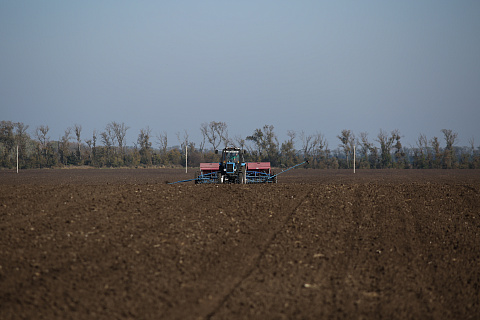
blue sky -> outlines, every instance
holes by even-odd
[[[209,1],[47,1],[0,0],[0,119],[29,124],[31,134],[37,125],[49,125],[51,139],[58,139],[66,128],[77,123],[83,126],[82,138],[91,138],[94,128],[101,132],[110,121],[123,122],[129,127],[127,145],[133,145],[141,128],[150,127],[153,133],[168,132],[170,146],[178,143],[175,133],[187,131],[191,140],[198,144],[201,140],[200,127],[202,122],[223,121],[227,123],[230,136],[246,136],[266,124],[274,126],[280,142],[284,141],[288,130],[310,134],[320,132],[327,138],[330,148],[336,148],[339,142],[336,136],[345,128],[357,134],[365,130],[373,141],[381,128],[388,131],[399,129],[405,145],[413,145],[420,134],[442,137],[441,129],[451,129],[459,134],[459,145],[466,145],[472,136],[480,146],[480,1],[474,1]]]

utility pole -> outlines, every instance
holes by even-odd
[[[353,165],[353,172],[355,175],[355,170],[356,164],[355,166],[356,162],[355,164],[356,160],[356,147],[354,144],[353,150],[354,148],[354,152]]]
[[[188,158],[187,149],[187,143],[185,146],[185,160],[186,158],[185,163],[186,169],[186,173],[188,173],[187,156]]]

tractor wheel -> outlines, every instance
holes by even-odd
[[[238,178],[238,182],[239,184],[243,184],[247,183],[245,181],[245,175],[243,171],[239,173]]]
[[[217,175],[217,183],[222,184],[224,179],[223,178],[222,173],[218,172]]]
[[[244,167],[242,167],[239,173],[238,178],[238,183],[241,184],[245,184],[247,183],[246,174],[246,168]]]

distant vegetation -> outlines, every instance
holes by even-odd
[[[353,168],[354,145],[356,150],[355,168],[371,169],[396,168],[400,169],[459,168],[467,169],[480,168],[480,147],[475,148],[474,138],[469,139],[469,146],[459,147],[457,133],[447,129],[441,130],[441,137],[429,138],[422,134],[418,138],[415,146],[406,147],[401,144],[401,133],[397,129],[390,132],[382,130],[371,140],[366,132],[361,132],[357,136],[349,130],[342,130],[338,136],[337,144],[332,150],[322,133],[308,134],[303,132],[287,131],[288,139],[280,143],[271,124],[257,129],[250,136],[230,138],[226,122],[213,122],[200,124],[202,140],[199,146],[190,141],[187,131],[176,134],[175,147],[169,147],[171,141],[166,132],[159,133],[153,137],[151,128],[140,129],[135,146],[127,146],[125,139],[129,127],[123,123],[110,122],[104,130],[86,134],[82,130],[82,126],[77,124],[66,129],[63,136],[57,141],[50,139],[48,125],[40,125],[28,134],[28,125],[7,121],[0,121],[0,168],[16,168],[17,146],[20,169],[72,166],[111,167],[152,167],[185,166],[185,149],[188,150],[188,166],[198,167],[200,162],[216,162],[219,158],[213,151],[228,146],[240,147],[247,151],[247,161],[270,161],[274,167],[288,167],[300,162],[305,158],[310,160],[310,167],[326,169]],[[444,148],[440,147],[441,140],[446,144]]]

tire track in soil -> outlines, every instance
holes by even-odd
[[[227,294],[222,297],[217,305],[214,309],[205,316],[205,319],[210,319],[215,316],[218,311],[223,307],[226,302],[232,295],[253,273],[256,269],[260,268],[260,262],[264,257],[269,248],[275,240],[278,234],[283,230],[284,230],[290,219],[305,202],[310,195],[308,194],[303,196],[297,205],[292,209],[294,210],[289,210],[284,219],[277,229],[272,234],[266,243],[263,248],[255,259],[251,266],[244,274],[232,287]]]

